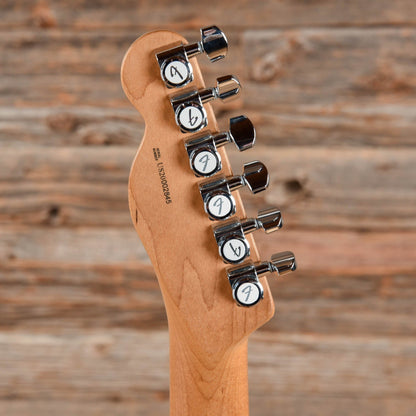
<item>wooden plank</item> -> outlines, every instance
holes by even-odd
[[[0,78],[0,106],[10,105],[17,108],[24,107],[48,107],[71,106],[77,107],[90,106],[108,108],[126,108],[128,104],[120,86],[119,76],[113,75],[78,75],[38,75],[34,76],[26,75],[5,75]],[[218,103],[223,111],[241,107],[242,99],[238,97],[237,101],[229,103]],[[215,86],[214,80],[209,81],[209,77],[205,77],[209,86]],[[215,76],[223,75],[222,71],[217,71]]]
[[[118,108],[74,107],[69,106],[58,108],[49,107],[37,108],[18,108],[4,107],[0,108],[0,143],[5,146],[18,146],[31,144],[62,146],[94,146],[121,145],[138,146],[143,135],[144,129],[144,123],[137,111],[131,108]]]
[[[23,261],[55,264],[59,263],[72,264],[101,264],[106,265],[119,264],[135,264],[139,261],[148,262],[147,256],[133,228],[81,228],[69,229],[62,227],[54,229],[38,227],[22,228],[8,227],[2,227],[0,246],[0,260],[5,261]]]
[[[266,192],[253,196],[243,188],[244,203],[250,215],[255,215],[257,210],[267,205],[275,205],[282,209],[286,226],[304,229],[313,229],[320,227],[336,229],[371,230],[412,230],[416,229],[415,203],[416,151],[400,149],[350,148],[330,149],[308,147],[271,148],[259,145],[244,154],[229,150],[234,171],[239,174],[243,161],[260,160],[268,166],[272,182]],[[29,146],[16,148],[12,146],[2,149],[3,162],[0,166],[0,221],[19,224],[82,226],[117,225],[130,226],[131,222],[126,207],[128,173],[137,148],[116,146],[108,147],[55,147]]]
[[[109,28],[132,28],[142,30],[150,30],[161,26],[171,29],[182,30],[189,27],[196,28],[214,23],[235,28],[258,27],[281,27],[323,25],[333,26],[354,25],[413,25],[416,11],[414,2],[410,0],[397,0],[393,2],[385,0],[368,0],[365,5],[358,0],[351,0],[347,2],[340,0],[330,1],[318,0],[311,3],[286,0],[276,2],[269,0],[262,2],[262,8],[255,2],[246,2],[236,5],[230,4],[230,13],[224,13],[224,2],[214,0],[202,13],[198,4],[189,0],[175,4],[164,1],[156,3],[148,0],[138,3],[133,0],[125,0],[112,4],[104,0],[86,1],[78,1],[76,8],[67,2],[51,3],[34,3],[27,0],[12,1],[6,0],[3,4],[1,28],[11,28],[29,25],[46,29],[72,27],[86,29]]]
[[[115,183],[94,182],[78,183],[74,182],[60,183],[46,182],[0,183],[0,222],[9,223],[60,226],[133,226],[128,210],[126,183],[121,182]]]
[[[354,112],[356,114],[363,111],[370,123],[374,107],[378,106],[379,115],[388,119],[390,112],[395,113],[394,106],[400,100],[400,106],[409,105],[414,107],[415,99],[414,66],[416,59],[416,54],[413,47],[416,36],[414,29],[369,29],[310,29],[287,31],[266,30],[262,31],[248,31],[244,33],[245,64],[250,82],[246,82],[245,102],[249,107],[281,110],[297,108],[303,113],[304,108],[315,109],[315,113],[323,115]]]
[[[65,181],[79,183],[87,181],[102,183],[126,183],[130,166],[137,149],[132,147],[126,148],[116,146],[111,148],[99,147],[56,147],[26,146],[17,148],[11,147],[5,147],[2,151],[3,160],[1,166],[0,177],[2,181],[11,181],[16,182],[20,181],[61,182]]]
[[[416,375],[414,371],[415,338],[354,337],[303,335],[288,335],[270,334],[266,332],[258,332],[254,335],[249,351],[250,375],[252,382],[251,387],[254,393],[258,391],[255,386],[257,379],[264,392],[272,392],[276,394],[280,391],[288,391],[295,388],[299,394],[318,391],[330,393],[342,396],[385,396],[390,397],[400,395],[411,398],[416,394],[415,385],[413,379]],[[267,372],[269,362],[272,368]]]
[[[396,103],[386,104],[379,103],[374,100],[367,105],[356,102],[355,107],[348,104],[333,107],[329,110],[322,107],[317,103],[310,107],[304,106],[300,103],[298,108],[278,109],[274,111],[269,108],[262,108],[263,104],[257,110],[248,99],[247,104],[243,110],[255,124],[259,142],[272,146],[323,146],[327,147],[354,146],[378,146],[399,148],[403,147],[414,147],[415,143],[415,108],[413,104],[401,104],[398,99]],[[227,113],[221,119],[225,125]],[[257,90],[253,87],[252,94]],[[275,105],[270,101],[270,107]],[[280,92],[276,91],[275,97]],[[254,103],[258,100],[254,98]]]
[[[48,265],[26,263],[0,266],[2,286],[0,292],[0,326],[2,330],[18,328],[33,331],[50,331],[62,328],[117,328],[148,329],[167,328],[164,306],[156,278],[151,267],[139,264],[131,266],[75,265],[62,264]],[[416,283],[413,274],[347,275],[329,275],[301,268],[294,275],[283,279],[268,278],[275,299],[277,314],[262,330],[281,333],[305,333],[349,335],[409,336],[416,333],[415,310]]]
[[[4,399],[11,396],[16,399],[91,401],[106,400],[117,397],[120,402],[135,400],[142,392],[165,393],[168,385],[168,335],[166,331],[90,330],[89,331],[30,334],[24,331],[13,331],[0,334],[1,363],[2,371],[0,375],[0,397]],[[416,399],[415,384],[416,346],[414,338],[320,336],[293,334],[272,334],[265,332],[258,332],[251,337],[249,348],[250,391],[253,396],[276,397],[296,394],[310,396],[318,393],[323,396],[351,398],[396,399],[401,398]],[[139,348],[145,344],[148,348]]]
[[[258,31],[232,32],[230,54],[226,60],[212,66],[204,57],[200,61],[207,84],[212,84],[216,76],[228,72],[235,72],[243,80],[243,101],[226,105],[216,104],[217,113],[222,116],[222,124],[227,125],[225,110],[245,112],[253,118],[261,138],[268,144],[337,145],[342,144],[365,145],[413,146],[415,130],[415,69],[416,56],[413,46],[416,40],[416,30],[399,28],[342,28],[336,29],[262,30]],[[118,70],[122,54],[135,36],[131,31],[112,34],[105,32],[79,32],[45,34],[22,31],[3,38],[0,48],[4,62],[0,82],[0,105],[7,109],[0,111],[0,140],[10,140],[10,130],[18,142],[28,136],[29,129],[19,117],[21,107],[93,106],[114,111],[116,121],[107,110],[107,119],[88,128],[83,124],[82,110],[78,112],[68,135],[77,143],[131,143],[135,127],[129,123],[124,127],[116,111],[130,108],[121,91]],[[10,102],[19,108],[9,121]],[[26,64],[17,62],[22,53],[27,57]],[[47,129],[43,140],[47,141],[51,131]],[[35,131],[40,132],[40,126],[36,125]],[[50,50],[46,58],[44,50]]]
[[[312,273],[322,273],[326,275],[368,275],[392,273],[410,273],[414,271],[416,263],[416,232],[376,232],[368,233],[347,231],[299,230],[289,229],[282,233],[268,235],[258,234],[256,238],[262,257],[267,258],[274,252],[285,250],[296,252],[299,268]],[[135,266],[139,262],[148,262],[146,254],[132,227],[120,228],[89,228],[16,227],[4,226],[0,235],[0,260],[7,265],[43,264],[56,265],[60,263],[71,265],[119,265]]]
[[[2,75],[28,75],[32,76],[41,75],[57,75],[64,76],[77,74],[82,75],[114,75],[114,80],[119,80],[121,62],[128,47],[142,34],[136,30],[125,30],[109,31],[104,28],[100,30],[89,31],[71,30],[49,32],[26,29],[0,32],[0,51],[2,55],[2,65],[0,69]],[[203,68],[203,74],[211,78],[215,75],[218,76],[222,73],[234,73],[243,68],[242,44],[241,32],[230,30],[226,33],[230,44],[230,50],[227,54],[227,58],[213,65],[205,56],[201,56],[198,60]],[[190,42],[200,41],[199,30],[185,30],[180,33]],[[21,60],[23,54],[25,59]]]
[[[335,89],[342,90],[346,99],[345,92],[357,95],[392,92],[414,94],[414,87],[411,75],[414,71],[415,52],[413,46],[416,36],[416,30],[411,28],[321,28],[313,29],[227,31],[230,47],[226,58],[215,64],[210,63],[204,56],[198,59],[205,77],[234,71],[246,81],[253,81],[262,84],[279,84],[279,99],[287,104],[294,99],[299,100],[299,104],[308,102],[307,98],[312,93],[321,92],[320,98]],[[120,63],[126,50],[139,34],[134,31],[63,31],[43,32],[22,30],[4,33],[0,41],[3,64],[1,68],[2,75],[58,76],[81,75],[106,76],[114,75],[114,80],[119,77]],[[190,40],[197,40],[198,33],[190,30],[181,33]],[[23,62],[17,50],[26,57]],[[303,102],[299,97],[303,91]]]
[[[412,229],[415,224],[411,211],[416,202],[413,197],[416,186],[416,175],[413,171],[412,151],[402,150],[377,149],[360,148],[319,149],[307,147],[270,150],[266,147],[257,146],[249,155],[244,153],[244,160],[257,159],[263,161],[270,171],[271,182],[269,188],[261,194],[253,196],[244,188],[242,194],[246,206],[256,208],[266,205],[275,205],[281,208],[289,226],[298,227],[327,227],[368,230],[374,228],[381,230],[389,226],[401,228],[400,224],[403,220],[404,229]],[[233,166],[235,173],[241,169],[241,156],[234,153]]]
[[[347,397],[344,396],[323,394],[318,391],[311,394],[284,394],[276,396],[266,395],[261,395],[252,397],[251,404],[251,414],[254,416],[276,416],[276,410],[277,408],[280,416],[297,416],[301,415],[316,416],[352,416],[356,414],[362,416],[412,416],[416,405],[415,400],[404,397],[395,398],[385,397],[359,397],[355,396]]]
[[[1,74],[17,75],[27,74],[33,76],[39,74],[90,74],[94,75],[101,74],[119,74],[121,61],[125,52],[138,35],[136,31],[110,32],[104,30],[100,32],[62,31],[47,32],[27,29],[10,31],[1,33],[0,49],[4,63],[1,68]],[[21,54],[25,55],[23,60]]]
[[[126,107],[128,104],[121,90],[119,80],[113,75],[94,75],[68,75],[64,77],[59,75],[38,75],[34,77],[23,75],[5,75],[0,78],[0,105],[3,106],[9,105],[15,107],[52,106],[61,106],[65,105],[74,106],[97,106],[110,108],[117,107]]]
[[[75,266],[60,264],[53,266],[38,266],[34,265],[1,267],[0,272],[2,287],[0,291],[0,313],[2,317],[0,327],[4,330],[15,328],[25,328],[29,330],[50,330],[62,328],[121,328],[144,329],[167,328],[166,314],[159,287],[152,267],[139,264],[132,267],[122,266]]]
[[[44,400],[0,400],[0,409],[5,415],[12,416],[55,416],[58,414],[61,416],[123,416],[155,416],[168,415],[169,411],[168,392],[150,393],[143,392],[133,400],[129,401],[120,401],[117,393],[105,400],[96,401]]]
[[[307,110],[297,113],[288,110],[281,112],[271,112],[266,109],[243,108],[225,111],[220,104],[215,107],[221,129],[227,130],[230,118],[238,114],[247,114],[255,125],[259,144],[266,144],[270,146],[319,146],[334,147],[342,145],[365,146],[413,147],[415,133],[415,117],[413,108],[398,103],[387,106],[375,104],[365,109],[360,107],[326,114]],[[0,107],[0,143],[7,145],[35,144],[60,146],[99,145],[116,145],[137,146],[144,132],[144,121],[131,108],[67,107],[59,108],[50,107],[36,108],[16,108]]]
[[[272,331],[294,333],[319,333],[331,335],[372,336],[407,336],[416,334],[416,326],[412,319],[415,304],[414,300],[415,292],[414,271],[406,275],[402,274],[394,275],[390,274],[349,276],[345,275],[329,276],[323,273],[317,275],[306,269],[300,269],[295,275],[286,279],[269,279],[270,286],[275,298],[276,308],[276,316],[262,328],[266,331]]]
[[[413,416],[416,400],[411,398],[359,397],[343,397],[326,395],[319,392],[308,395],[304,394],[288,393],[277,396],[251,394],[250,400],[251,416],[276,416],[276,409],[279,409],[279,416],[296,416],[300,415],[317,416],[332,416],[336,414],[342,416],[357,414],[364,416]],[[119,401],[117,394],[107,401],[81,401],[59,400],[0,400],[0,409],[9,416],[54,416],[58,414],[62,416],[119,416],[155,416],[168,415],[169,411],[168,404],[168,392],[161,392],[157,394],[142,394],[133,401]]]

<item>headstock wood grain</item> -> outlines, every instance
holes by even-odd
[[[168,89],[162,80],[155,52],[188,43],[181,35],[168,31],[156,31],[143,35],[131,45],[124,58],[121,72],[122,86],[128,98],[144,118],[146,125],[145,133],[131,168],[128,191],[130,212],[135,227],[155,269],[167,312],[170,340],[170,416],[248,416],[247,341],[249,335],[274,315],[274,305],[267,281],[261,277],[265,298],[252,308],[238,307],[232,298],[225,265],[218,254],[218,247],[212,231],[213,222],[209,220],[204,210],[198,185],[202,181],[190,171],[188,156],[184,146],[184,139],[190,136],[182,133],[176,124],[169,97],[182,89]],[[196,57],[189,59],[193,69],[194,80],[187,86],[205,88]],[[218,132],[218,127],[211,105],[205,104],[210,132]],[[224,147],[218,149],[222,160],[222,173],[229,175],[233,174]],[[236,213],[241,219],[246,217],[239,193],[235,190]],[[251,259],[256,261],[260,258],[252,235],[246,235],[251,247]]]

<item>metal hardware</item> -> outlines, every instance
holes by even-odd
[[[235,144],[238,150],[243,151],[253,147],[256,137],[254,126],[248,118],[243,115],[231,118],[229,131],[224,131],[214,135],[209,132],[200,134],[189,139],[184,143],[189,157],[191,168],[198,177],[202,176],[207,177],[219,172],[222,168],[220,155],[217,150],[217,148],[231,142]]]
[[[244,259],[250,255],[250,246],[248,241],[244,235],[261,228],[267,233],[273,232],[282,227],[282,219],[280,211],[274,207],[270,209],[260,210],[257,218],[247,218],[243,220],[230,220],[214,227],[213,228],[214,235],[219,248],[220,255],[226,263],[236,264],[241,263]]]
[[[175,115],[175,119],[177,124],[183,133],[198,131],[207,126],[207,115],[203,104],[218,98],[223,101],[227,101],[235,97],[239,92],[241,88],[240,84],[237,78],[231,75],[218,77],[216,87],[197,90],[191,90],[176,96],[171,97],[171,102]]]
[[[249,307],[254,305],[260,301],[263,297],[263,288],[258,277],[270,272],[275,272],[280,275],[296,270],[296,263],[294,254],[289,251],[273,254],[269,262],[255,262],[249,261],[240,266],[227,269],[227,275],[232,289],[233,297],[239,306]]]
[[[266,189],[269,183],[269,177],[266,166],[262,163],[258,161],[254,161],[245,164],[242,175],[231,176],[219,175],[210,180],[205,181],[200,184],[199,188],[204,204],[204,208],[211,220],[223,220],[228,218],[234,214],[236,209],[235,201],[231,192],[243,186],[247,186],[255,194]]]
[[[157,53],[156,55],[160,68],[162,78],[168,88],[178,88],[186,85],[193,80],[193,71],[189,59],[201,53],[205,53],[212,63],[225,57],[228,50],[228,42],[224,33],[216,26],[211,26],[200,29],[201,37],[201,41],[185,45],[183,44],[165,51]]]

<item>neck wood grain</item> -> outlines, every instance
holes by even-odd
[[[126,54],[122,66],[121,76],[123,88],[128,98],[145,119],[146,125],[145,133],[132,166],[129,179],[129,206],[133,223],[155,269],[165,304],[170,332],[170,416],[248,416],[247,359],[247,341],[249,334],[273,317],[274,306],[267,281],[262,277],[261,282],[264,288],[264,300],[250,309],[237,307],[232,298],[231,291],[211,228],[213,224],[204,211],[198,185],[201,179],[195,177],[191,171],[183,142],[189,135],[181,133],[175,123],[173,111],[169,101],[169,94],[178,93],[182,90],[168,90],[162,82],[154,51],[188,42],[178,34],[167,31],[156,31],[145,35],[134,42]],[[191,58],[195,78],[190,86],[203,89],[204,84],[196,58]],[[219,131],[211,106],[206,104],[209,131]],[[222,174],[232,174],[225,150],[220,148],[223,166]],[[239,193],[234,191],[237,208],[237,215],[242,218],[246,217]],[[247,235],[251,250],[251,260],[258,261],[259,257],[252,235]],[[166,179],[171,202],[167,202],[166,189],[160,181]]]
[[[221,356],[212,357],[205,355],[202,359],[193,355],[193,340],[185,337],[181,330],[170,326],[170,416],[195,416],[199,415],[220,416],[228,415],[233,416],[249,416],[247,361],[247,339],[227,351]]]

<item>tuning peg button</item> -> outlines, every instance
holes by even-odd
[[[258,215],[256,219],[256,228],[263,228],[267,234],[275,231],[279,229],[283,226],[283,222],[280,210],[273,208],[269,208],[267,209],[259,210]],[[246,233],[250,230],[250,224],[246,222],[242,225]]]
[[[199,188],[204,204],[204,208],[211,220],[223,220],[228,218],[235,213],[236,208],[234,199],[231,192],[243,186],[247,186],[253,193],[257,193],[266,189],[269,182],[269,177],[266,166],[262,163],[258,161],[254,161],[245,164],[242,175],[231,176],[219,175],[210,180],[205,181],[200,184]]]
[[[241,263],[244,259],[250,255],[250,245],[245,235],[258,229],[262,228],[268,233],[276,230],[282,227],[282,219],[280,211],[275,208],[264,210],[259,210],[257,218],[247,218],[243,220],[230,220],[213,227],[214,236],[218,245],[220,255],[226,263],[236,264]]]
[[[267,263],[262,266],[258,267],[258,273],[276,272],[280,275],[286,274],[296,270],[296,262],[295,257],[293,253],[289,251],[273,254],[271,258],[271,261]]]
[[[235,97],[239,92],[241,88],[240,84],[237,78],[231,75],[221,77],[217,78],[217,83],[216,87],[197,90],[191,90],[179,95],[171,97],[171,103],[174,110],[176,123],[180,128],[183,133],[194,132],[198,131],[207,126],[207,115],[203,104],[218,98],[223,101],[227,101]]]
[[[199,44],[199,50],[203,50],[209,58],[211,62],[215,62],[225,57],[227,53],[228,49],[228,42],[226,37],[224,33],[216,26],[209,26],[211,27],[201,28],[201,41]],[[192,49],[188,46],[188,50]]]
[[[253,147],[255,143],[256,137],[256,132],[254,127],[252,123],[248,118],[243,115],[239,115],[241,116],[234,117],[230,119],[230,123],[229,136],[231,140],[235,144],[239,151],[244,151]]]
[[[200,29],[201,37],[201,41],[185,45],[182,44],[176,47],[157,53],[156,55],[160,68],[162,78],[168,88],[178,88],[186,85],[193,80],[193,71],[189,59],[201,53],[205,53],[212,63],[225,57],[228,50],[228,42],[224,33],[216,26],[211,26]]]
[[[255,262],[249,261],[240,266],[227,269],[227,275],[232,289],[233,297],[239,306],[249,307],[253,306],[263,298],[263,288],[258,278],[267,273],[274,272],[280,275],[296,270],[296,263],[294,253],[287,251],[274,254],[269,262]]]
[[[241,152],[250,148],[254,145],[256,136],[254,127],[250,120],[242,115],[230,119],[230,127],[229,131],[221,132],[213,135],[209,132],[200,134],[189,139],[184,143],[190,160],[190,165],[196,176],[201,177],[201,176],[208,177],[220,171],[222,167],[221,162],[221,158],[217,148],[231,142],[233,142]]]
[[[263,163],[256,161],[244,164],[244,172],[242,176],[245,185],[247,185],[251,192],[255,194],[265,190],[269,184],[269,175],[266,167]]]

